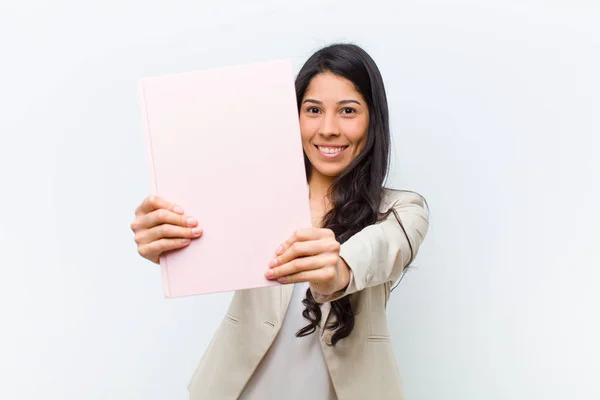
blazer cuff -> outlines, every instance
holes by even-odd
[[[331,302],[337,300],[346,296],[364,289],[371,276],[368,265],[361,265],[361,260],[370,260],[371,256],[369,253],[370,247],[365,245],[358,235],[355,235],[342,244],[340,250],[340,256],[346,263],[350,270],[350,278],[348,286],[344,289],[329,295],[323,295],[311,289],[314,298],[318,303]]]

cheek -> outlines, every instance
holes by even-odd
[[[307,119],[300,119],[300,128],[301,136],[303,144],[307,144],[314,135],[314,133],[317,129],[315,126],[315,122]]]
[[[354,120],[347,126],[346,135],[351,142],[355,145],[359,146],[363,146],[366,141],[367,134],[368,130],[368,122],[356,120]]]

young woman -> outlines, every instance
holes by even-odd
[[[260,400],[327,399],[357,400],[404,399],[402,386],[389,338],[385,308],[392,288],[415,257],[427,233],[429,212],[425,200],[418,193],[387,189],[382,186],[388,170],[390,138],[386,95],[380,72],[371,57],[357,45],[338,44],[323,48],[309,58],[297,76],[296,83],[299,117],[310,197],[313,228],[298,228],[275,252],[273,260],[265,260],[265,276],[285,284],[266,288],[237,291],[225,316],[200,362],[189,384],[190,398],[211,400],[230,399]],[[201,237],[202,231],[194,217],[185,215],[179,206],[152,195],[138,207],[132,226],[140,255],[157,263],[162,252],[178,249]]]

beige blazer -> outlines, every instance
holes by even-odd
[[[418,193],[386,189],[381,208],[382,212],[393,206],[405,229],[405,233],[392,212],[386,220],[365,228],[341,245],[340,254],[352,271],[350,283],[345,291],[321,300],[323,317],[321,327],[331,322],[334,317],[330,312],[330,302],[343,296],[349,296],[356,313],[355,326],[350,336],[338,342],[335,347],[330,346],[331,331],[321,328],[313,334],[319,335],[322,348],[336,394],[340,400],[405,399],[401,380],[394,357],[386,319],[386,306],[391,289],[401,276],[404,268],[411,260],[411,245],[415,257],[428,231],[429,211],[425,200]],[[293,285],[280,285],[274,287],[236,291],[226,314],[199,363],[188,386],[191,400],[208,400],[237,399],[274,340],[282,324],[292,293]]]

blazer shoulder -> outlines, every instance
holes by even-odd
[[[404,190],[388,188],[384,188],[381,204],[381,211],[386,212],[391,208],[395,208],[407,205],[417,205],[424,209],[427,215],[429,215],[429,206],[424,196],[417,192],[408,190]]]

